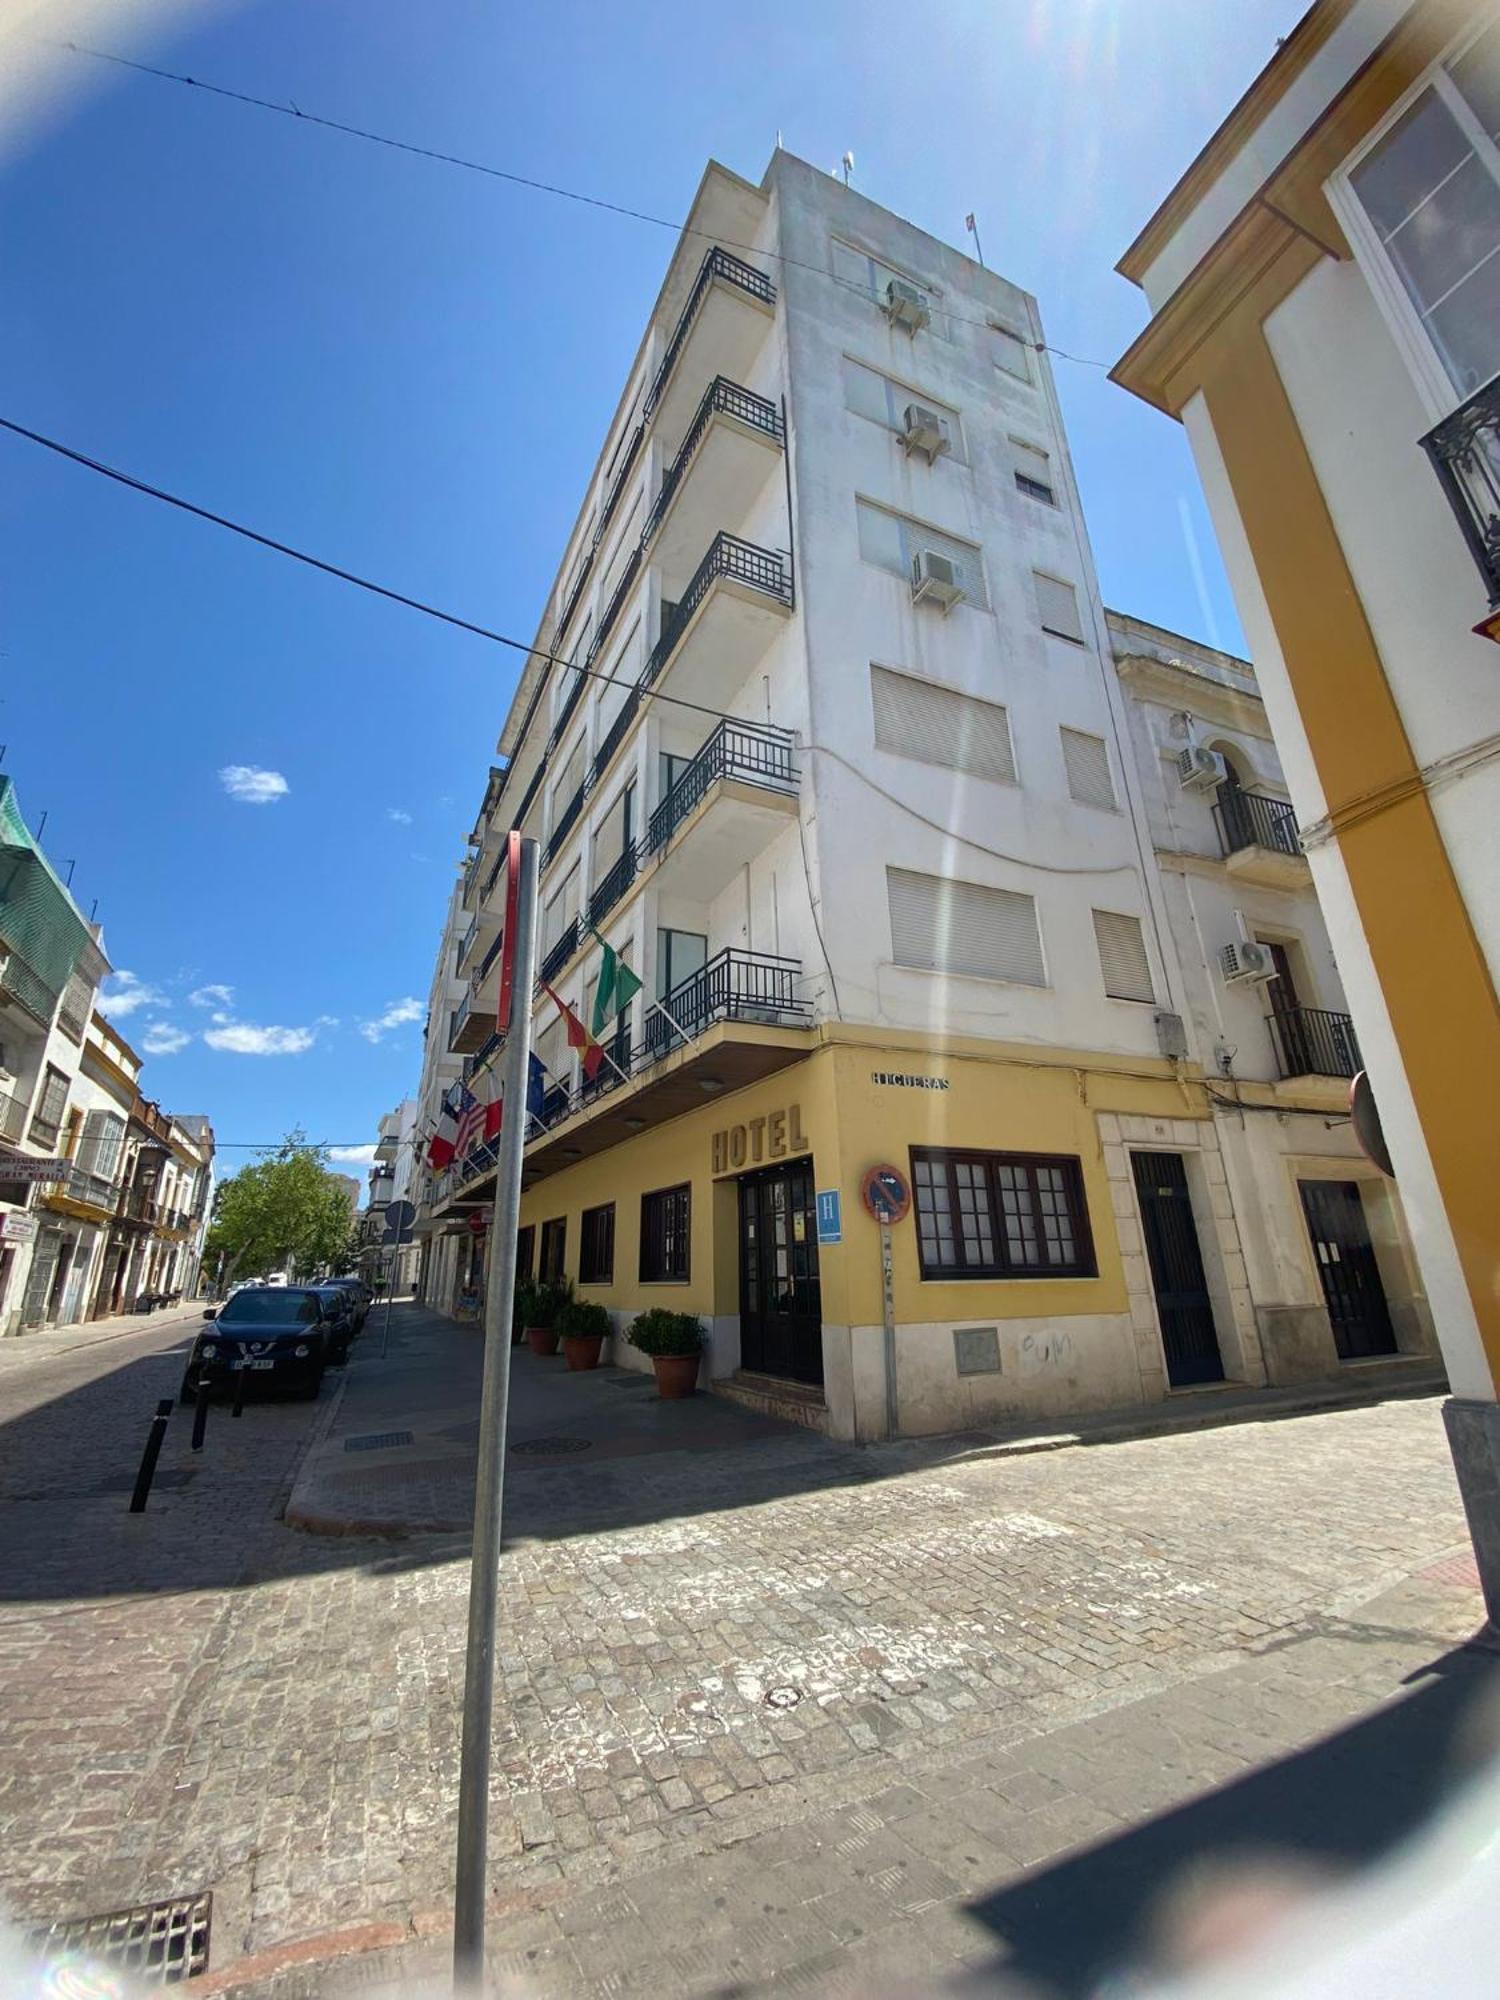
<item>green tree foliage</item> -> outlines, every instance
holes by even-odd
[[[212,1219],[205,1243],[205,1268],[212,1269],[221,1255],[224,1259],[224,1281],[294,1268],[299,1274],[324,1269],[343,1270],[353,1260],[353,1218],[347,1191],[328,1170],[326,1150],[308,1144],[302,1130],[293,1130],[275,1151],[217,1185]]]

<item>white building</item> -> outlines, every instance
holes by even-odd
[[[504,835],[514,825],[542,841],[542,977],[591,1021],[606,940],[644,989],[601,1027],[608,1060],[585,1077],[545,991],[534,1017],[547,1094],[527,1152],[521,1266],[603,1300],[622,1322],[653,1303],[691,1310],[710,1328],[708,1372],[720,1388],[861,1438],[1142,1402],[1212,1379],[1288,1380],[1338,1367],[1332,1340],[1256,1322],[1248,1252],[1221,1222],[1229,1171],[1218,1086],[1230,1081],[1172,1026],[1204,1013],[1199,960],[1184,968],[1152,826],[1176,852],[1148,721],[1117,673],[1034,299],[809,165],[778,151],[758,189],[715,164],[706,172],[600,457],[498,746],[507,766],[489,785],[464,879],[460,965],[480,968],[448,1016],[431,1017],[423,1110],[432,1111],[442,1049],[480,1063],[492,1053]],[[461,1230],[490,1190],[482,1157],[431,1187],[430,1227]],[[860,1205],[872,1169],[895,1167],[913,1197],[886,1237]],[[1303,1305],[1268,1245],[1255,1247],[1268,1304]],[[1274,1147],[1242,1137],[1235,1113],[1240,1179],[1253,1179]],[[446,1304],[473,1270],[434,1271],[426,1296]],[[1239,1075],[1258,1085],[1271,1054],[1258,1046]],[[1307,1142],[1325,1163],[1353,1149]]]

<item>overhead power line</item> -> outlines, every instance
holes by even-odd
[[[66,51],[198,90],[369,143],[671,231],[807,271],[866,299],[868,294],[821,265],[778,251],[735,240],[625,204],[436,148],[401,139],[304,109],[289,100],[284,103],[70,41],[53,44]],[[1026,338],[1025,345],[1079,365],[1108,371],[1110,363],[1076,355],[1047,343]],[[993,320],[972,318],[944,308],[943,316],[955,323],[995,331]]]

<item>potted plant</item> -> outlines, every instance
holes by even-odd
[[[558,1349],[557,1319],[561,1311],[571,1298],[571,1285],[566,1278],[539,1281],[532,1289],[528,1304],[527,1341],[533,1353],[542,1356],[556,1355]]]
[[[599,1365],[603,1342],[614,1331],[608,1310],[597,1301],[569,1300],[558,1315],[557,1326],[567,1367],[571,1371],[594,1370]]]
[[[658,1307],[642,1312],[632,1323],[628,1336],[632,1344],[652,1359],[659,1396],[664,1399],[677,1399],[691,1396],[695,1389],[703,1345],[700,1321],[694,1314]]]
[[[538,1284],[527,1275],[519,1275],[516,1279],[513,1292],[512,1345],[518,1345],[525,1341],[528,1327],[537,1323],[536,1311]]]

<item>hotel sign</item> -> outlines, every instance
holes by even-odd
[[[810,1151],[810,1144],[801,1125],[800,1104],[793,1104],[715,1132],[711,1140],[712,1174],[717,1176]]]

